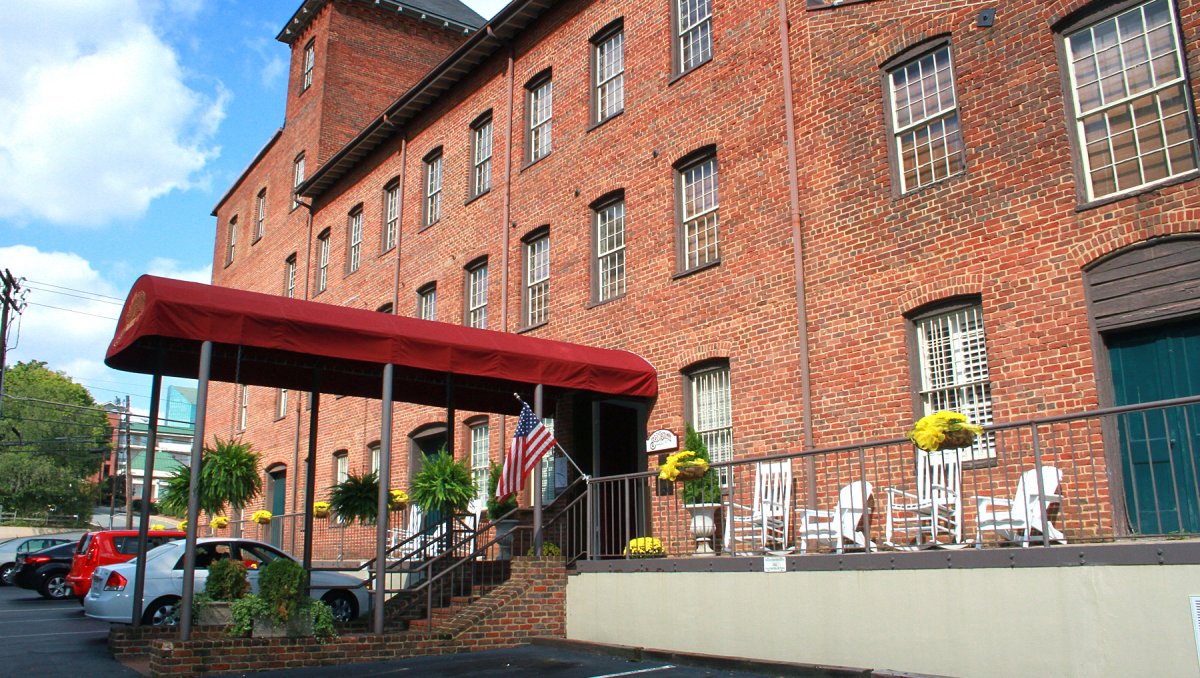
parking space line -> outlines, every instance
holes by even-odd
[[[672,669],[676,667],[673,665],[665,665],[658,667],[617,673],[605,674],[591,677],[594,678],[616,678],[622,676],[627,676]]]
[[[99,634],[108,634],[109,630],[95,630],[93,631],[69,632],[34,634],[27,635],[5,636],[4,640],[20,638],[35,638],[55,636],[80,635]]]
[[[26,618],[24,617],[18,620],[0,621],[0,625],[5,624],[26,624],[30,622],[48,622],[52,621],[56,622],[61,621],[95,621],[83,616],[77,617],[60,617],[38,618]]]

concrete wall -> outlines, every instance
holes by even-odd
[[[902,571],[674,573],[583,573],[569,578],[567,590],[567,638],[573,640],[762,659],[963,676],[1198,676],[1200,668],[1187,597],[1200,593],[1200,565],[1171,566],[1106,566]]]

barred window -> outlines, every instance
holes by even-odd
[[[964,414],[971,423],[982,425],[991,424],[993,411],[982,310],[979,305],[973,304],[933,313],[917,319],[915,325],[920,382],[918,387],[924,415],[941,410],[953,410]],[[995,455],[990,435],[978,438],[972,448],[963,450],[960,455],[963,460],[982,459]]]
[[[552,80],[547,76],[528,87],[527,106],[529,112],[528,119],[528,159],[531,164],[551,153],[552,144]]]
[[[538,234],[525,242],[525,325],[529,327],[547,322],[549,294],[549,263],[550,241],[548,231],[542,230]]]
[[[593,99],[594,121],[599,123],[621,112],[624,106],[624,34],[622,25],[618,24],[615,28],[607,30],[597,39],[593,39],[593,57],[594,69]]]
[[[266,202],[267,189],[263,187],[257,195],[256,202],[256,218],[253,238],[255,242],[263,237],[265,230]]]
[[[488,479],[490,459],[489,453],[490,441],[490,431],[488,423],[485,422],[470,426],[471,465],[472,476],[477,492],[477,497],[482,500],[486,500],[488,493]]]
[[[491,186],[492,136],[493,131],[491,114],[487,113],[472,125],[471,145],[472,155],[472,163],[470,191],[471,198],[477,197],[489,191]]]
[[[711,0],[675,0],[673,4],[676,33],[675,52],[676,70],[677,74],[685,73],[710,60],[712,56]]]
[[[391,182],[384,190],[384,224],[382,242],[382,250],[386,252],[396,248],[399,219],[399,182]]]
[[[901,192],[912,191],[963,171],[964,148],[958,114],[952,65],[949,44],[944,44],[935,50],[903,64],[889,73],[889,99],[891,103],[893,142]]]
[[[330,259],[330,231],[327,229],[318,236],[318,268],[316,284],[316,293],[319,294],[323,292],[327,289],[328,281],[328,270]]]
[[[312,86],[313,72],[315,64],[315,40],[311,40],[305,45],[303,56],[303,69],[301,91],[305,91]]]
[[[688,271],[719,260],[718,221],[718,168],[716,155],[708,155],[692,163],[684,166],[679,171],[679,200],[682,225],[681,270]]]
[[[348,273],[353,273],[359,269],[361,262],[361,248],[363,235],[362,212],[361,205],[349,214],[349,219],[347,245],[347,260],[346,264]]]
[[[727,361],[708,365],[688,373],[691,423],[704,442],[714,463],[732,460],[732,425],[730,371]],[[720,476],[722,485],[728,483],[728,472],[723,468]]]
[[[420,319],[433,321],[437,319],[437,292],[436,283],[429,283],[418,290],[417,314]]]
[[[1184,51],[1171,0],[1152,0],[1065,35],[1075,133],[1079,143],[1087,199],[1094,199],[1151,185],[1197,169],[1197,159],[1189,91],[1184,69]]]
[[[595,209],[595,250],[596,254],[595,271],[595,298],[599,303],[624,295],[626,282],[625,237],[625,203],[622,198]]]
[[[471,327],[487,329],[487,293],[488,271],[486,261],[467,269],[467,302],[466,325]]]

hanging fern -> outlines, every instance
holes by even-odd
[[[223,440],[215,438],[215,447],[206,447],[201,462],[199,508],[210,515],[222,514],[227,505],[234,510],[242,509],[261,493],[262,479],[259,473],[259,455],[252,450],[251,444],[235,440]],[[191,469],[187,466],[181,466],[167,479],[159,501],[159,509],[170,515],[180,517],[187,515],[190,489]]]
[[[411,500],[420,506],[427,515],[438,514],[449,516],[457,512],[463,512],[472,498],[476,496],[476,489],[469,469],[464,461],[457,461],[443,448],[432,457],[427,455],[423,466],[413,479],[412,483]]]
[[[329,503],[334,513],[347,522],[357,521],[366,524],[374,524],[378,516],[378,477],[374,471],[360,476],[350,472],[344,481],[335,485],[331,488]]]

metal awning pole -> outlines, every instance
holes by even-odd
[[[144,592],[145,558],[147,547],[151,496],[153,487],[153,477],[157,443],[157,427],[162,379],[161,374],[156,370],[152,377],[152,391],[151,395],[146,453],[144,464],[143,488],[140,509],[136,557],[133,605],[131,609],[131,622],[134,627],[140,626]]]
[[[384,619],[386,596],[386,557],[387,551],[389,487],[390,473],[393,385],[394,366],[389,363],[383,369],[380,457],[378,474],[377,523],[375,577],[375,585],[373,607],[373,629],[376,635],[384,634]]]
[[[312,566],[313,506],[315,498],[315,481],[319,412],[320,372],[316,371],[314,375],[314,385],[311,394],[311,403],[306,465],[306,475],[304,513],[304,526],[303,565],[306,571],[311,572]]]
[[[541,473],[541,463],[539,462],[532,471],[533,477],[532,487],[534,512],[533,525],[534,538],[533,551],[535,557],[541,557],[543,549],[542,502]],[[540,423],[543,418],[543,395],[544,389],[542,384],[538,384],[534,391],[534,411]]]
[[[205,433],[205,417],[212,360],[213,342],[206,340],[201,345],[198,380],[195,434],[192,445],[187,525],[185,545],[182,599],[179,614],[180,639],[187,642],[190,638],[192,623],[192,602],[194,593],[195,559],[197,532],[197,524],[199,516],[200,469]]]

